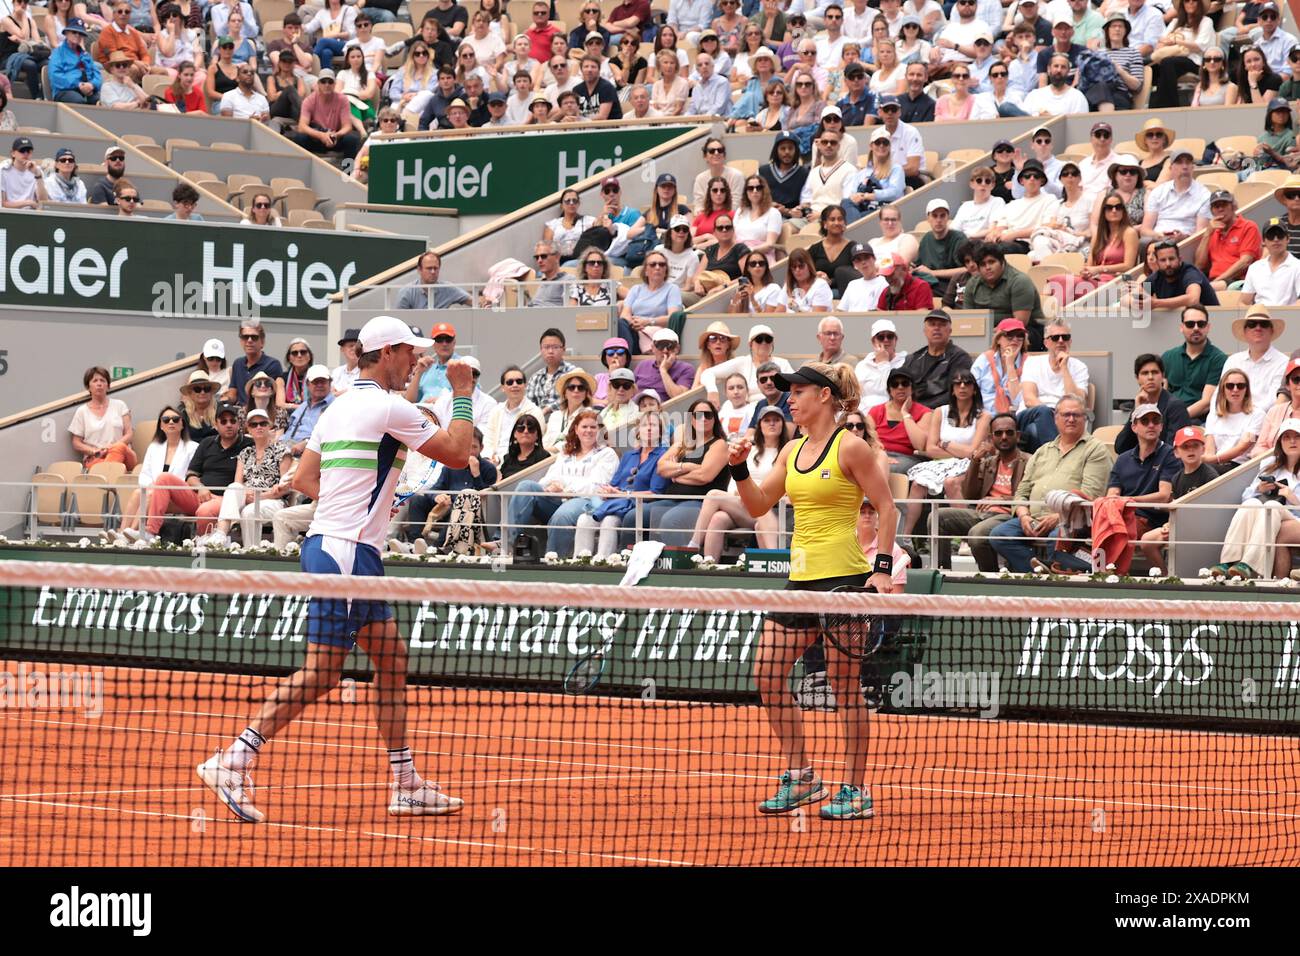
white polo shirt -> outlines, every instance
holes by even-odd
[[[1145,208],[1146,212],[1156,211],[1154,230],[1158,233],[1175,230],[1189,235],[1196,231],[1196,219],[1209,217],[1209,190],[1194,178],[1186,190],[1178,192],[1175,180],[1168,180],[1151,190],[1146,200]]]
[[[848,312],[876,311],[880,298],[888,283],[884,277],[878,275],[872,279],[860,278],[850,281],[847,285],[839,303],[839,311]]]
[[[1254,405],[1268,407],[1272,405],[1282,381],[1282,377],[1289,360],[1287,354],[1270,345],[1269,349],[1259,361],[1251,360],[1248,349],[1230,355],[1226,360],[1223,367],[1223,375],[1234,368],[1244,371],[1250,383],[1251,393]],[[1217,407],[1218,387],[1210,401],[1211,407]]]
[[[890,134],[891,140],[891,152],[896,161],[905,163],[907,159],[917,156],[922,158],[920,169],[925,171],[924,146],[920,132],[913,126],[900,120],[896,129]]]
[[[888,364],[877,363],[874,352],[856,364],[855,371],[860,387],[860,399],[859,410],[864,414],[872,408],[888,401],[887,381],[890,372],[901,367],[906,360],[908,352],[899,350]],[[855,280],[851,285],[867,280]]]
[[[1053,372],[1050,365],[1050,356],[1045,352],[1026,358],[1021,375],[1022,384],[1032,383],[1036,385],[1039,402],[1055,409],[1057,404],[1064,394],[1064,375],[1060,372]],[[1089,379],[1088,367],[1083,361],[1071,356],[1067,361],[1067,366],[1079,396],[1086,396]],[[1018,410],[1025,407],[1023,397],[1017,406]]]
[[[269,104],[265,96],[254,90],[246,97],[238,87],[223,93],[220,103],[220,111],[231,110],[234,118],[258,118],[263,114],[269,112]]]
[[[1140,165],[1139,161],[1131,156],[1112,151],[1103,160],[1097,161],[1092,155],[1077,163],[1080,170],[1083,190],[1085,194],[1094,198],[1110,187],[1108,172],[1110,167],[1118,162],[1130,165]]]
[[[1090,111],[1088,101],[1078,89],[1072,86],[1067,86],[1058,94],[1050,85],[1031,90],[1025,97],[1023,104],[1023,110],[1031,116],[1036,116],[1045,112],[1052,116],[1060,116],[1070,114],[1085,114]]]
[[[1289,306],[1300,300],[1300,260],[1288,253],[1275,270],[1267,257],[1251,264],[1247,269],[1242,291],[1255,293],[1255,303],[1270,306]]]
[[[1034,198],[1024,197],[1013,200],[994,216],[993,223],[1012,230],[1034,228],[1052,219],[1058,210],[1061,203],[1057,198],[1046,192],[1041,192]]]
[[[939,32],[937,39],[943,39],[951,41],[957,44],[969,46],[973,44],[975,37],[988,32],[988,25],[977,16],[972,16],[971,20],[963,23],[957,18],[951,19]],[[972,58],[956,49],[943,48],[941,52],[944,62],[960,62],[969,63]]]

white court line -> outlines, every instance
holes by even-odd
[[[170,793],[206,792],[208,788],[200,783],[189,786],[168,786],[116,789],[52,791],[9,794],[0,793],[0,800],[30,799],[60,797],[84,797],[114,795],[160,795]],[[647,773],[643,771],[629,774],[587,774],[555,776],[524,777],[458,782],[455,788],[459,790],[488,786],[499,786],[589,780],[641,775]],[[389,782],[341,783],[321,783],[258,785],[258,792],[264,793],[290,791],[323,789],[389,789]]]
[[[1300,815],[1278,810],[1239,810],[1220,806],[1204,807],[1190,805],[1155,803],[1107,797],[1059,796],[1036,793],[1025,794],[994,790],[944,788],[921,785],[881,782],[872,785],[874,789],[887,789],[901,792],[940,793],[962,796],[1082,804],[1093,806],[1102,804],[1152,810],[1171,810],[1212,814],[1216,813],[1286,819],[1300,819]],[[631,767],[513,756],[505,758],[465,754],[446,754],[447,756],[472,757],[479,759],[503,759],[525,762],[560,764],[572,767],[596,766],[617,771],[616,777],[629,770],[652,774],[665,772],[657,768]],[[767,780],[767,775],[713,771],[670,771],[677,774],[695,777],[746,780]],[[121,729],[181,735],[182,731],[160,731],[150,728],[119,728]],[[51,723],[67,723],[54,721],[40,721]],[[316,742],[308,742],[312,745],[322,746]],[[9,799],[0,794],[0,799]]]
[[[425,736],[552,744],[563,744],[578,747],[598,747],[656,753],[721,757],[777,762],[783,759],[780,755],[636,744],[613,741],[558,737],[505,737],[497,735],[440,730],[434,731],[415,728],[408,731],[413,736]],[[938,767],[871,761],[866,766],[880,770],[905,770],[939,774],[980,776],[1043,781],[1081,783],[1093,786],[1109,786],[1111,781],[1100,781],[1095,778],[1002,770]],[[1257,788],[1220,786],[1164,781],[1129,780],[1125,784],[1163,789],[1199,791],[1215,793],[1234,793],[1253,796],[1281,796],[1296,793],[1290,790],[1263,790]],[[373,723],[366,723],[300,718],[294,723],[320,726],[367,730],[373,727]],[[199,711],[160,711],[156,712],[208,718],[227,716],[218,713]],[[847,762],[841,759],[823,759],[819,763],[842,766]]]
[[[697,863],[672,859],[554,848],[527,846],[448,838],[443,838],[397,833],[267,821],[261,824],[245,824],[228,818],[221,821],[227,825],[241,828],[250,826],[337,834],[392,839],[402,839],[456,846],[480,847],[495,850],[507,850],[565,856],[572,855],[617,861],[685,866],[693,866]],[[48,801],[13,799],[15,803],[104,812],[192,821],[192,815],[166,812]]]

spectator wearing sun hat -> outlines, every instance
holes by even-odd
[[[760,323],[751,327],[748,334],[749,353],[718,364],[700,374],[700,384],[705,388],[710,400],[716,401],[728,376],[736,372],[743,374],[748,382],[751,399],[758,399],[761,395],[757,380],[757,368],[768,362],[775,363],[782,373],[792,373],[794,369],[789,361],[775,354],[775,334],[771,326]]]

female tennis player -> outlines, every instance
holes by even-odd
[[[750,442],[744,439],[733,447],[728,458],[739,496],[752,516],[766,514],[783,495],[788,496],[796,515],[788,589],[824,591],[867,584],[880,592],[892,592],[892,549],[897,518],[885,470],[871,445],[841,425],[844,416],[858,407],[860,387],[848,366],[808,363],[795,372],[776,376],[776,387],[790,392],[789,411],[805,437],[786,445],[761,487],[750,479],[746,465]],[[788,687],[792,666],[817,639],[820,625],[816,614],[769,614],[756,661],[755,676],[771,726],[788,761],[776,794],[758,806],[761,813],[782,813],[825,799],[829,794],[806,756],[802,715]],[[832,820],[867,818],[873,814],[871,795],[865,784],[869,715],[858,688],[860,663],[827,642],[828,670],[836,695],[846,753],[848,777],[819,816]],[[856,537],[857,514],[864,495],[875,505],[880,517],[879,554],[869,566]]]

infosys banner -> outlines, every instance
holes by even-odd
[[[870,663],[887,709],[907,713],[979,713],[987,717],[1043,712],[1250,724],[1295,722],[1300,700],[1300,625],[1050,618],[986,619],[908,618]],[[710,611],[517,607],[429,602],[395,605],[398,630],[410,645],[410,672],[430,679],[502,678],[556,686],[574,662],[595,647],[606,647],[605,685],[681,694],[720,693],[754,696],[753,668],[763,630],[763,590],[754,590],[754,608]],[[219,669],[298,667],[305,653],[308,601],[292,597],[233,597],[73,587],[14,590],[0,597],[0,657],[56,654],[77,658],[139,655],[141,666],[186,662]],[[349,663],[365,670],[363,657]]]
[[[0,216],[0,305],[144,312],[159,315],[241,314],[275,318],[325,318],[329,297],[349,284],[378,273],[422,252],[425,244],[413,239],[317,231],[70,215],[11,213]]]
[[[690,127],[680,126],[614,128],[589,132],[549,132],[491,135],[484,132],[473,138],[436,138],[377,143],[371,146],[368,197],[371,203],[455,208],[463,215],[509,213],[675,138]]]

